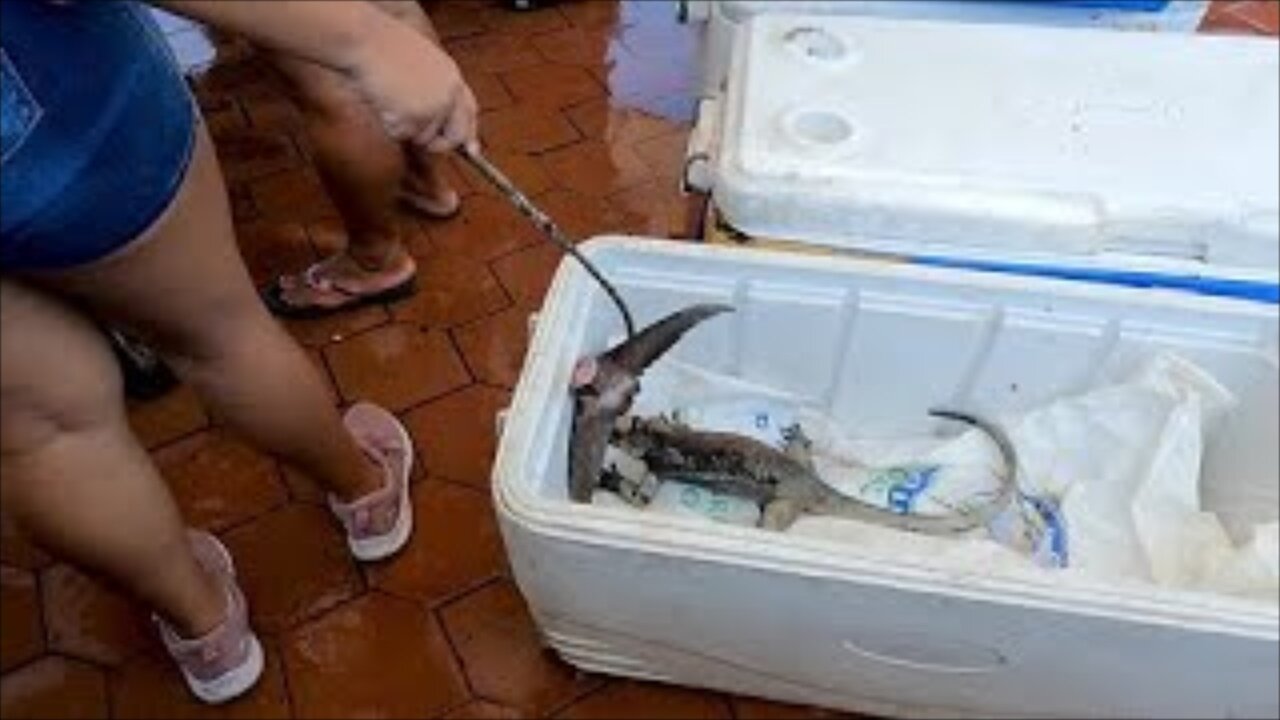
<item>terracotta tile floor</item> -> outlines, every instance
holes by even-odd
[[[559,257],[471,172],[455,165],[447,169],[466,201],[461,216],[449,222],[403,221],[427,282],[415,298],[326,320],[286,323],[330,380],[335,401],[368,396],[400,411],[425,459],[414,501],[418,529],[409,548],[391,562],[362,569],[350,560],[312,482],[224,433],[186,388],[131,410],[131,421],[163,471],[189,520],[220,533],[234,552],[269,658],[264,680],[248,698],[217,710],[194,705],[152,635],[144,612],[102,584],[42,554],[0,517],[0,715],[7,717],[529,717],[825,717],[833,714],[699,691],[580,675],[543,650],[506,567],[487,492],[495,412],[506,404],[525,344],[527,314],[539,304]],[[670,2],[565,2],[529,13],[512,13],[494,1],[428,3],[437,26],[480,97],[483,133],[492,157],[578,237],[615,231],[685,237],[697,212],[675,189],[689,118],[698,40],[690,28],[677,24]],[[258,281],[300,266],[342,242],[332,206],[311,169],[296,110],[242,45],[226,45],[217,67],[199,81],[199,95],[220,150],[247,263]],[[1279,33],[1276,2],[1215,2],[1205,21],[1206,31]]]

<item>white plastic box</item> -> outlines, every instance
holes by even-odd
[[[621,332],[616,310],[583,271],[563,264],[548,294],[507,419],[494,470],[495,502],[515,577],[547,642],[569,662],[588,670],[837,708],[891,715],[1231,717],[1276,716],[1280,645],[1277,605],[1156,587],[1068,579],[1037,568],[1001,574],[932,557],[888,556],[795,530],[781,535],[693,519],[568,502],[566,488],[570,372],[576,358],[602,349]],[[1202,501],[1231,527],[1277,517],[1279,475],[1277,309],[1269,305],[1186,294],[740,248],[608,237],[585,245],[590,256],[619,286],[643,324],[693,301],[730,302],[738,312],[694,330],[670,356],[809,397],[860,431],[924,429],[926,408],[943,400],[991,414],[1032,405],[1090,385],[1102,367],[1134,364],[1158,349],[1172,349],[1210,372],[1243,402],[1206,446]]]
[[[802,13],[817,16],[863,16],[899,19],[939,20],[969,23],[999,23],[1108,28],[1116,30],[1176,32],[1187,33],[1197,29],[1209,5],[1209,0],[1173,0],[1164,4],[1147,0],[1121,0],[1089,2],[982,0],[687,0],[685,14],[691,22],[703,23],[703,50],[700,69],[700,92],[704,97],[718,94],[727,76],[731,49],[735,37],[745,23],[753,17],[775,13],[792,14]]]
[[[1148,585],[1090,581],[1033,568],[1005,573],[905,553],[890,556],[797,530],[781,536],[681,517],[567,502],[566,483],[570,371],[577,357],[601,350],[622,331],[614,307],[571,261],[562,266],[548,294],[506,422],[494,470],[495,503],[516,579],[548,643],[571,663],[590,670],[879,714],[918,716],[1275,716],[1279,714],[1280,614],[1272,604]],[[1161,270],[1276,286],[1278,273],[1276,49],[1249,41],[1096,31],[827,18],[820,26],[855,52],[838,68],[813,67],[782,38],[813,19],[777,16],[752,20],[740,37],[723,125],[706,134],[716,199],[745,227],[828,247],[969,258],[1021,256],[1066,266]],[[1280,313],[1275,303],[877,260],[607,237],[584,246],[630,301],[641,324],[694,301],[730,302],[738,311],[693,330],[671,356],[797,394],[829,409],[836,419],[868,435],[930,430],[925,410],[942,402],[992,415],[1025,409],[1091,386],[1104,369],[1130,366],[1169,348],[1208,371],[1242,401],[1206,441],[1201,500],[1233,530],[1280,515]],[[857,129],[852,143],[798,143],[784,133],[801,111],[834,108]]]

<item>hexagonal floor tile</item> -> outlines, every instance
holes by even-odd
[[[44,650],[44,633],[35,578],[31,572],[0,565],[0,672],[6,671],[39,655]]]
[[[487,261],[542,241],[542,237],[529,220],[505,199],[485,194],[475,194],[466,198],[458,216],[446,223],[439,224],[431,229],[432,242],[436,251],[446,256],[464,257],[476,261]]]
[[[415,487],[413,498],[415,530],[409,544],[390,561],[369,567],[368,572],[372,584],[392,594],[433,604],[477,586],[503,572],[505,558],[493,511],[487,495],[471,489],[433,480]]]
[[[558,660],[552,652],[543,648],[532,620],[514,585],[507,581],[500,581],[483,588],[443,608],[440,612],[446,629],[462,660],[464,670],[476,694],[510,707],[527,716],[542,716],[601,684],[601,679],[580,672]]]
[[[418,407],[406,414],[404,421],[421,453],[421,461],[430,475],[466,483],[479,488],[489,488],[490,472],[497,445],[496,414],[510,402],[510,393],[504,389],[474,385]]]
[[[68,565],[59,563],[42,572],[40,585],[44,620],[47,628],[49,649],[108,666],[117,665],[145,649],[159,647],[159,643],[147,609],[102,581]]]
[[[559,110],[515,103],[504,107],[481,114],[479,122],[481,136],[485,145],[510,151],[537,153],[578,141],[582,137],[572,123]]]
[[[254,626],[261,630],[272,632],[283,630],[353,597],[362,591],[363,583],[341,533],[328,511],[311,505],[292,504],[257,519],[226,534],[223,539],[235,559],[239,581],[247,597]]]
[[[513,388],[517,381],[528,345],[530,309],[522,307],[513,307],[502,312],[458,328],[451,331],[471,371],[479,381],[500,387]]]
[[[707,691],[646,682],[618,681],[579,700],[557,714],[557,718],[604,720],[651,720],[663,719],[682,720],[698,718],[733,718],[727,700],[721,695]]]
[[[530,716],[523,715],[514,709],[477,699],[443,716],[443,720],[516,720]]]
[[[527,196],[533,196],[550,189],[555,186],[555,180],[550,177],[534,155],[518,150],[486,148],[486,158],[504,174]],[[451,165],[456,168],[469,187],[476,193],[497,198],[504,199],[499,191],[465,161],[459,158],[451,158]]]
[[[591,73],[578,66],[554,63],[544,64],[514,69],[498,74],[518,103],[528,106],[538,105],[553,108],[561,108],[605,96],[605,89]]]
[[[430,717],[462,703],[468,698],[464,680],[442,632],[432,617],[413,603],[372,592],[290,632],[284,640],[285,667],[297,717]]]
[[[326,316],[304,319],[285,319],[284,324],[291,335],[300,343],[310,348],[318,348],[334,343],[340,343],[358,334],[389,323],[391,316],[384,305],[367,305],[359,308],[349,309]]]
[[[627,146],[595,140],[588,140],[547,152],[540,159],[549,174],[556,179],[558,186],[588,196],[604,197],[619,191],[635,186],[651,178],[649,166],[633,153]]]
[[[418,292],[413,296],[390,306],[393,317],[399,321],[417,323],[430,328],[444,329],[483,317],[506,307],[510,302],[494,275],[484,263],[460,253],[433,252],[419,262],[420,285]]]
[[[273,460],[221,428],[207,431],[164,448],[155,454],[155,461],[172,489],[186,521],[193,526],[216,532],[260,515],[287,502],[287,495]]]
[[[109,680],[112,716],[117,719],[134,718],[140,719],[157,718],[183,719],[220,718],[268,719],[290,717],[290,709],[278,650],[271,642],[263,640],[266,656],[263,676],[249,692],[232,701],[216,706],[203,703],[190,693],[176,664],[166,656],[148,654],[133,659],[118,669]]]
[[[464,385],[471,379],[448,337],[439,332],[425,331],[414,325],[397,323],[375,329],[324,349],[325,357],[333,373],[342,396],[349,401],[368,400],[393,411],[400,411]]]
[[[633,234],[641,232],[648,224],[647,214],[638,214],[621,208],[610,203],[606,199],[558,188],[541,195],[536,199],[545,212],[549,214],[572,240],[579,242],[601,235]]]
[[[556,271],[565,257],[563,250],[549,244],[539,244],[521,250],[493,261],[491,265],[499,280],[518,306],[531,309],[540,307]]]
[[[108,716],[106,681],[101,671],[86,663],[56,656],[48,656],[0,678],[0,717],[16,720],[27,718],[43,720],[104,718]]]
[[[681,130],[681,125],[638,109],[623,107],[609,99],[601,99],[575,105],[564,112],[587,138],[604,140],[612,144],[628,145],[660,135]]]

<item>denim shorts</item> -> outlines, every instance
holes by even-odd
[[[0,271],[66,269],[104,258],[142,234],[171,205],[191,160],[199,112],[175,60],[148,9],[133,2],[1,0],[0,13]]]

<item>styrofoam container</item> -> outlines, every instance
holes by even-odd
[[[1167,2],[1144,0],[1048,0],[846,0],[688,0],[686,14],[691,19],[704,23],[700,78],[701,93],[706,97],[719,92],[728,74],[730,53],[735,37],[745,22],[756,16],[780,13],[790,14],[803,13],[818,16],[859,16],[884,17],[905,20],[939,20],[951,22],[1021,24],[1188,33],[1197,29],[1209,5],[1208,0],[1174,0]]]
[[[1270,38],[1115,32],[1035,26],[975,25],[868,18],[772,14],[751,17],[738,37],[724,99],[706,103],[703,127],[694,133],[715,205],[730,224],[750,235],[787,239],[834,248],[1076,267],[1137,270],[1275,284],[1280,253],[1280,45]]]
[[[600,351],[622,331],[614,306],[574,262],[561,265],[545,301],[505,423],[493,473],[495,503],[515,578],[547,643],[571,663],[588,670],[864,712],[928,716],[1274,716],[1279,712],[1280,620],[1276,605],[1155,586],[1094,581],[1033,568],[1005,573],[910,554],[892,555],[795,530],[783,534],[627,509],[570,503],[566,493],[570,370],[579,356]],[[826,407],[836,419],[863,433],[929,430],[926,408],[944,402],[989,414],[1033,406],[1090,386],[1103,366],[1128,367],[1159,349],[1171,349],[1203,367],[1240,398],[1241,404],[1206,442],[1202,500],[1235,533],[1251,522],[1276,519],[1280,497],[1278,310],[1270,305],[1185,294],[765,250],[603,237],[584,244],[584,251],[618,286],[641,324],[691,302],[730,302],[737,311],[692,330],[669,356],[800,395]]]

